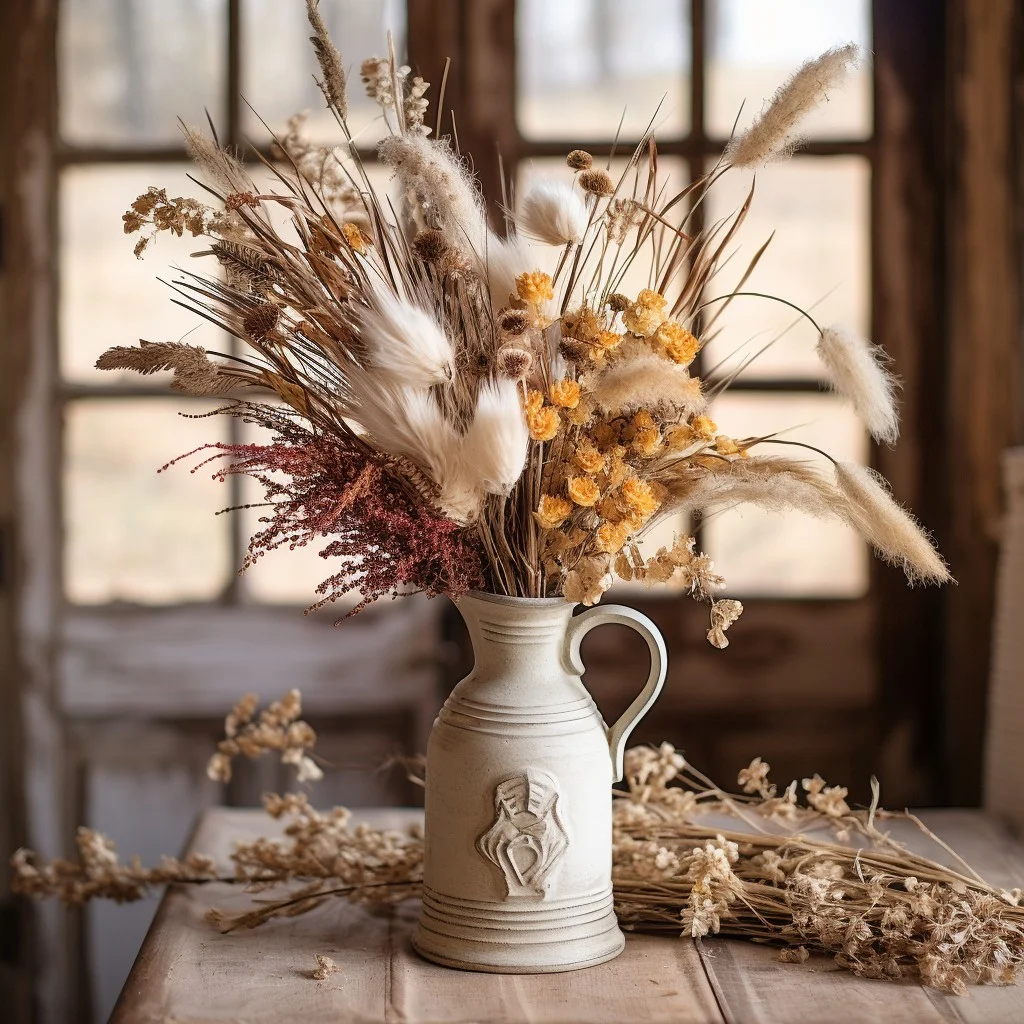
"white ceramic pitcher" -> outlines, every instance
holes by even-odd
[[[660,632],[646,616],[623,606],[597,606],[573,617],[573,606],[562,599],[529,599],[474,593],[459,599],[458,607],[469,628],[475,655],[474,670],[455,687],[435,722],[427,750],[424,895],[414,946],[426,958],[457,968],[505,973],[557,972],[590,966],[615,958],[625,944],[613,911],[611,876],[611,782],[621,779],[624,746],[630,733],[661,691],[668,656]],[[642,691],[612,728],[608,728],[581,680],[580,640],[595,626],[608,623],[626,624],[644,636],[650,650],[651,672]]]

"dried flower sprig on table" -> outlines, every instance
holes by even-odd
[[[735,438],[719,431],[707,409],[730,379],[703,381],[697,374],[699,353],[716,338],[716,322],[731,301],[756,297],[742,286],[768,246],[759,249],[735,290],[715,295],[714,284],[753,200],[753,188],[736,213],[697,232],[689,217],[722,175],[786,154],[800,120],[857,59],[854,46],[833,50],[801,68],[710,172],[671,195],[659,170],[655,140],[645,135],[618,179],[583,149],[571,151],[564,176],[537,182],[507,211],[504,235],[491,229],[483,199],[452,139],[432,137],[425,120],[428,84],[390,57],[364,60],[360,75],[388,130],[377,157],[395,176],[397,203],[373,188],[348,130],[345,64],[328,37],[314,0],[306,0],[324,97],[339,126],[341,146],[320,148],[305,140],[299,118],[278,141],[272,187],[259,188],[239,159],[189,127],[184,136],[206,182],[207,199],[173,198],[156,186],[137,199],[124,217],[126,233],[141,233],[140,256],[162,232],[203,237],[218,274],[185,273],[175,286],[181,301],[245,344],[245,355],[215,354],[182,342],[112,348],[98,359],[100,368],[174,372],[173,388],[190,394],[234,397],[222,411],[270,429],[270,443],[214,445],[215,475],[246,474],[263,484],[268,511],[251,542],[246,566],[273,549],[319,543],[337,571],[320,587],[320,606],[358,588],[362,607],[384,594],[490,592],[596,603],[615,579],[678,584],[711,607],[710,641],[721,648],[742,605],[715,600],[724,583],[688,536],[643,555],[638,542],[668,516],[708,514],[743,502],[837,518],[855,528],[914,582],[944,582],[950,575],[925,533],[872,476],[841,464],[824,472],[813,463],[771,455],[778,436]],[[891,443],[898,433],[893,380],[878,349],[840,328],[822,327],[801,311],[817,330],[824,373],[877,439]],[[527,237],[551,247],[551,268],[541,270]],[[627,271],[643,268],[647,286],[624,294]]]
[[[320,780],[324,774],[309,753],[316,743],[316,735],[311,726],[300,718],[302,711],[300,691],[292,689],[280,700],[272,703],[260,713],[258,719],[254,718],[259,699],[258,694],[248,693],[239,700],[225,719],[225,737],[219,744],[207,767],[207,774],[212,781],[228,783],[232,777],[232,762],[238,754],[254,760],[270,752],[279,752],[281,763],[296,767],[298,782]]]
[[[882,811],[876,799],[868,810],[850,809],[845,788],[827,785],[818,775],[791,783],[780,793],[769,780],[769,765],[757,757],[737,776],[742,793],[720,791],[667,742],[658,748],[638,747],[625,752],[625,790],[613,790],[613,882],[618,919],[626,929],[697,937],[720,934],[781,944],[780,959],[803,963],[810,952],[830,954],[840,966],[862,976],[884,979],[915,978],[927,985],[962,995],[968,983],[1011,983],[1024,963],[1024,910],[1021,890],[1004,891],[988,885],[947,847],[953,868],[913,852],[877,826],[879,822],[906,822],[943,846],[914,815]],[[261,837],[235,845],[232,872],[221,874],[213,860],[195,853],[182,860],[166,858],[155,868],[120,863],[111,840],[89,829],[79,829],[78,859],[46,862],[20,849],[12,860],[14,889],[38,898],[54,896],[73,906],[98,897],[128,902],[164,884],[234,883],[262,896],[249,910],[229,912],[213,908],[206,917],[224,931],[254,927],[270,919],[306,913],[333,896],[367,904],[394,904],[420,895],[423,847],[420,828],[402,832],[353,825],[349,810],[315,811],[304,794],[266,795],[263,803],[270,818],[287,820],[283,837]],[[229,740],[251,727],[254,709],[245,698],[226,721]]]

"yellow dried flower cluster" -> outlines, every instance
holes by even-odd
[[[658,326],[654,334],[654,339],[662,348],[666,355],[676,363],[683,365],[689,365],[695,358],[700,348],[700,342],[691,332],[675,321],[667,320]]]
[[[579,404],[581,396],[581,390],[578,382],[568,379],[562,379],[552,384],[549,391],[549,396],[552,404],[561,408],[571,410],[576,408]]]
[[[351,248],[358,253],[365,254],[368,248],[368,240],[361,228],[355,222],[347,222],[341,225],[342,233],[346,241]]]
[[[516,280],[517,293],[520,300],[532,306],[537,307],[554,298],[554,291],[551,276],[540,271],[522,273]]]
[[[536,441],[550,441],[557,435],[560,423],[559,415],[556,409],[544,404],[544,395],[538,391],[530,391],[527,396],[525,406],[526,421],[532,438]]]
[[[666,311],[667,301],[660,293],[649,289],[644,289],[639,293],[637,298],[622,314],[622,320],[625,327],[632,333],[642,337],[650,337],[664,322],[667,317]]]

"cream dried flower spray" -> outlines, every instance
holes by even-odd
[[[613,791],[613,884],[616,914],[625,929],[687,937],[719,934],[777,944],[781,960],[803,964],[812,953],[831,956],[839,967],[866,977],[890,980],[910,978],[947,992],[964,995],[970,983],[1014,983],[1024,962],[1024,912],[1021,889],[1004,890],[989,886],[910,814],[884,811],[876,798],[868,809],[851,809],[845,787],[829,785],[818,775],[791,782],[781,790],[770,781],[770,766],[758,757],[738,773],[739,793],[719,789],[667,742],[657,747],[636,747],[625,753],[625,788]],[[75,858],[47,861],[24,849],[12,857],[14,890],[39,898],[55,897],[74,907],[96,898],[133,901],[166,884],[217,886],[207,920],[224,931],[256,927],[269,920],[314,911],[325,899],[341,897],[362,904],[394,904],[420,896],[424,848],[420,829],[382,830],[356,823],[346,808],[317,812],[303,793],[265,796],[267,818],[285,823],[284,835],[262,836],[236,844],[229,868],[195,852],[184,859],[164,858],[154,868],[120,861],[112,841],[93,830],[79,829]],[[279,749],[299,700],[291,693],[257,716],[255,698],[245,697],[226,719],[226,736],[210,769],[221,778],[216,757],[245,733],[253,740],[250,754]],[[914,852],[893,837],[894,824],[935,845],[937,860]],[[225,911],[216,905],[230,893],[230,886],[258,894],[247,909]],[[331,974],[330,960],[317,956],[316,979]]]

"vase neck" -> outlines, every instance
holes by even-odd
[[[490,595],[468,594],[460,599],[457,606],[469,629],[475,660],[473,672],[459,687],[464,690],[472,689],[476,696],[501,703],[555,703],[566,698],[568,690],[582,689],[579,677],[570,669],[565,656],[567,627],[572,616],[573,605],[560,599],[510,598]]]

